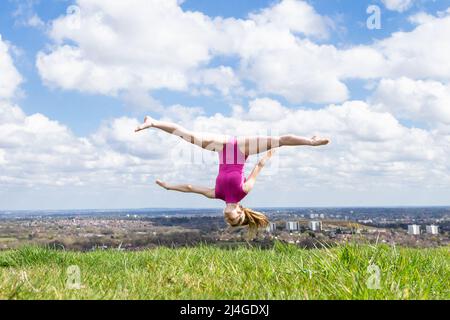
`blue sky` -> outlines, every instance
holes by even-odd
[[[103,96],[79,94],[75,92],[65,91],[48,87],[43,84],[35,67],[35,58],[37,53],[47,45],[48,39],[44,30],[23,25],[20,21],[23,17],[15,17],[14,13],[19,9],[20,5],[24,5],[28,1],[3,1],[0,5],[0,28],[3,38],[19,48],[20,54],[16,59],[16,65],[25,80],[22,86],[24,96],[20,98],[20,103],[25,112],[30,113],[40,112],[69,126],[76,133],[81,135],[90,133],[98,127],[100,120],[109,117],[115,117],[125,114],[123,104],[119,101]],[[37,1],[30,8],[45,21],[50,21],[55,18],[66,13],[67,7],[74,2],[57,0]]]
[[[76,134],[83,135],[89,134],[95,131],[102,120],[117,117],[122,115],[141,116],[146,113],[136,113],[126,107],[123,101],[114,98],[91,94],[80,94],[76,92],[52,88],[44,85],[35,67],[35,58],[37,53],[48,45],[49,41],[44,30],[23,25],[20,21],[32,12],[36,13],[44,21],[50,21],[66,13],[67,8],[76,2],[63,0],[35,1],[21,1],[9,0],[0,2],[0,28],[3,38],[19,48],[21,53],[16,59],[16,66],[25,79],[22,89],[24,94],[20,101],[23,110],[28,113],[40,112],[69,126]],[[444,10],[450,5],[450,1],[441,1],[423,0],[415,4],[407,15],[384,9],[380,0],[365,1],[339,0],[332,1],[326,0],[309,1],[319,13],[337,19],[340,30],[333,31],[331,39],[326,43],[331,43],[341,46],[360,44],[370,44],[376,39],[384,38],[395,31],[401,30],[408,31],[414,27],[406,20],[410,14],[424,10],[428,12],[434,12]],[[198,0],[186,0],[182,5],[182,9],[202,12],[212,17],[218,16],[240,18],[246,18],[249,13],[258,11],[277,1],[258,1],[220,0],[216,1]],[[191,106],[201,106],[209,113],[226,110],[227,102],[220,98],[214,97],[193,97],[188,94],[170,91],[161,90],[153,95],[166,105],[181,103]],[[372,4],[378,4],[382,9],[382,29],[368,31],[364,24],[368,16],[365,9]],[[349,81],[353,99],[365,98],[366,92],[360,80]],[[23,15],[15,16],[16,11],[22,6],[28,7]],[[282,97],[277,97],[288,104]]]
[[[256,30],[276,30],[280,36],[293,37],[301,44],[286,43],[286,50],[269,48],[276,39],[267,38],[266,49],[248,54],[245,48],[223,48],[221,39],[203,39],[203,33],[189,34],[185,44],[194,43],[209,52],[209,58],[183,56],[180,63],[174,60],[163,66],[163,71],[177,69],[187,80],[187,89],[177,90],[170,84],[155,87],[152,79],[140,89],[157,101],[163,109],[138,108],[123,97],[136,89],[136,81],[121,85],[116,73],[109,75],[107,93],[94,84],[85,85],[91,78],[73,78],[68,86],[56,70],[72,65],[69,60],[55,60],[65,45],[82,55],[81,61],[97,66],[100,73],[118,66],[124,70],[124,77],[138,77],[144,84],[146,73],[135,66],[140,63],[134,54],[143,49],[158,52],[159,48],[150,41],[151,29],[142,29],[143,48],[122,38],[123,47],[130,46],[129,62],[122,51],[109,54],[92,45],[89,31],[73,32],[51,24],[58,18],[65,19],[70,5],[83,5],[75,1],[53,0],[9,0],[0,2],[0,34],[14,65],[24,79],[8,102],[14,103],[28,116],[41,113],[48,121],[56,121],[62,131],[66,130],[76,145],[86,138],[97,153],[106,152],[113,158],[128,157],[121,160],[127,167],[117,167],[104,174],[136,179],[145,174],[133,171],[128,163],[142,163],[157,170],[153,163],[146,163],[145,156],[136,151],[141,145],[132,146],[131,138],[112,131],[115,124],[121,128],[149,114],[155,117],[164,116],[202,127],[206,118],[213,119],[216,113],[225,119],[236,117],[232,105],[243,106],[245,123],[237,127],[257,127],[251,110],[263,102],[267,114],[279,110],[294,119],[301,110],[331,113],[330,128],[340,120],[347,129],[322,129],[323,133],[336,136],[338,141],[357,141],[362,147],[356,151],[338,144],[329,155],[330,159],[343,159],[341,164],[327,163],[326,173],[343,170],[333,187],[324,187],[328,200],[315,195],[303,200],[289,193],[263,203],[269,193],[266,188],[250,198],[251,205],[285,204],[290,205],[355,205],[445,204],[448,168],[443,164],[432,175],[427,175],[432,157],[440,157],[448,150],[437,138],[448,133],[447,112],[442,106],[447,98],[448,78],[433,68],[432,54],[422,57],[423,66],[413,62],[421,56],[419,50],[408,52],[408,41],[422,41],[425,48],[437,46],[432,36],[424,38],[417,30],[422,25],[434,23],[444,25],[450,1],[410,0],[410,6],[404,10],[388,9],[386,3],[393,0],[309,0],[306,7],[299,7],[298,14],[311,15],[311,25],[286,26],[274,16],[281,1],[187,0],[180,4],[181,15],[188,16],[188,12],[201,12],[219,35],[224,26],[214,23],[214,17],[222,17],[237,28],[241,27],[236,19],[251,21],[249,14],[261,15],[262,10],[269,10],[269,20],[257,25]],[[20,198],[25,195],[28,200],[27,208],[92,207],[134,207],[165,206],[157,199],[165,199],[176,206],[207,206],[208,201],[189,196],[166,195],[157,189],[140,189],[131,195],[132,201],[114,201],[124,182],[118,180],[107,188],[100,184],[92,185],[86,163],[80,160],[80,168],[63,167],[72,161],[55,154],[58,169],[52,172],[53,160],[48,160],[48,174],[62,181],[55,187],[38,179],[29,183],[30,187],[23,189],[18,182],[0,182],[0,194],[10,199],[8,205],[0,198],[0,208],[23,208]],[[314,195],[326,178],[312,175],[314,165],[322,156],[308,153],[297,158],[311,162],[298,179],[288,180],[291,189],[312,188],[308,190]],[[399,133],[432,143],[419,150],[404,149],[405,142],[398,140],[399,147],[387,154],[382,139]],[[274,65],[300,74],[303,67],[316,66],[319,77],[311,84],[294,75],[282,79]],[[14,181],[18,172],[30,172],[25,159],[22,165],[5,147],[5,168],[12,171],[3,181]],[[369,30],[366,25],[368,5],[377,5],[381,11],[381,30]],[[219,83],[214,72],[212,83],[202,78],[207,70],[216,72],[223,67],[232,74],[232,80],[239,84]],[[104,26],[117,31],[117,40],[127,31],[117,29],[125,14],[111,13],[111,26],[107,19]],[[329,105],[346,105],[348,115],[355,113],[355,117],[342,120],[339,111],[330,110]],[[182,105],[186,114],[194,113],[187,121],[170,111],[172,105]],[[69,172],[74,172],[73,179],[86,189],[64,184],[62,177]],[[286,119],[263,119],[269,127],[283,128]],[[372,120],[360,126],[352,123],[386,117],[392,128]],[[398,31],[405,33],[405,40],[396,47],[395,41],[390,41]],[[421,93],[413,110],[401,104]],[[146,60],[154,72],[164,59],[158,56],[155,61]],[[427,19],[414,24],[409,20],[417,14],[427,15]],[[309,62],[291,61],[295,54],[305,54]],[[356,186],[361,179],[375,182],[366,189]],[[373,156],[375,148],[387,158],[381,163]],[[367,110],[352,106],[356,100],[368,103]],[[37,66],[38,54],[48,58],[40,70]],[[362,48],[371,54],[365,62],[363,53],[352,52],[356,48]],[[103,188],[109,189],[101,199],[91,196]],[[233,40],[231,28],[222,34],[230,44]],[[52,37],[51,32],[64,34],[62,43]],[[380,130],[369,137],[363,126]],[[302,128],[285,129],[300,134],[310,134]],[[99,56],[115,62],[105,68],[106,62],[95,59]],[[443,53],[436,61],[441,61],[444,75],[446,61]],[[196,90],[212,90],[212,94],[192,94]],[[392,92],[399,84],[406,88],[398,94]],[[33,16],[40,18],[38,25],[29,25]],[[400,190],[398,201],[392,198],[392,191]],[[224,86],[232,92],[227,94],[217,93]],[[149,180],[159,175],[149,168]],[[176,43],[167,43],[170,50],[178,50]],[[39,151],[30,151],[30,158],[40,156]],[[383,192],[383,178],[391,188]],[[260,184],[270,187],[270,176]],[[316,28],[326,27],[324,38]],[[324,55],[319,62],[311,52]],[[314,70],[308,70],[304,76],[315,76]],[[22,160],[23,148],[14,155]],[[349,172],[349,162],[359,173]],[[402,170],[413,172],[410,176],[401,175]],[[182,39],[173,34],[166,34],[167,38]],[[201,117],[195,113],[195,107],[202,109]],[[320,80],[320,72],[325,72],[323,85]],[[91,14],[89,7],[82,7],[83,12]],[[301,168],[294,166],[292,172],[301,172]],[[201,28],[194,24],[190,27],[197,31]],[[101,0],[92,0],[101,8]],[[434,110],[432,114],[425,114],[423,110]],[[193,179],[194,170],[185,179]],[[79,70],[73,68],[69,78]],[[14,144],[12,137],[5,145]],[[410,58],[411,65],[402,64]],[[224,128],[221,123],[211,127]],[[335,187],[347,183],[349,187]],[[355,191],[359,200],[352,198]],[[129,15],[138,14],[130,9]],[[416,85],[412,93],[407,90]],[[180,13],[175,10],[170,17]],[[363,109],[368,115],[360,115]],[[349,158],[354,151],[355,159]]]

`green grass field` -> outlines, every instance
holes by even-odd
[[[32,247],[0,252],[0,299],[7,299],[450,299],[450,248],[418,249],[350,244],[329,249],[304,250],[294,246],[277,243],[273,249],[267,250],[247,248],[225,249],[209,246],[176,249],[160,248],[136,252],[110,251],[98,251],[86,253],[61,251]],[[380,271],[379,289],[369,289],[367,283],[372,287],[376,286],[376,268],[367,268],[371,264],[377,265]],[[79,266],[80,274],[80,288],[76,289],[77,269],[73,265]]]

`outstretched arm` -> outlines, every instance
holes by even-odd
[[[156,183],[167,190],[171,190],[176,191],[188,193],[195,193],[203,195],[208,198],[215,199],[215,189],[211,188],[196,186],[189,184],[172,185],[164,182],[160,180],[156,180]]]
[[[272,149],[267,152],[258,162],[253,169],[243,186],[244,192],[249,193],[252,189],[256,181],[257,176],[258,176],[262,169],[265,165],[267,161],[271,158],[275,151]]]

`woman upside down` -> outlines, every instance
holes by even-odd
[[[214,188],[205,187],[188,184],[170,184],[156,179],[156,183],[167,190],[201,194],[211,199],[222,199],[225,203],[224,214],[226,222],[233,227],[240,226],[247,226],[251,229],[256,229],[267,226],[269,221],[265,215],[259,212],[243,207],[240,203],[254,186],[258,175],[266,163],[272,156],[275,148],[286,146],[319,146],[328,144],[330,140],[316,137],[309,138],[293,135],[271,136],[239,137],[208,134],[204,135],[190,131],[175,123],[159,121],[146,116],[143,124],[136,128],[135,132],[151,128],[156,128],[180,137],[188,142],[199,146],[207,150],[218,152],[219,156],[219,169]],[[248,156],[263,152],[267,153],[260,159],[246,179],[244,173],[244,167]]]

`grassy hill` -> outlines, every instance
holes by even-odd
[[[396,248],[384,245],[376,246],[351,244],[328,249],[303,250],[291,245],[277,243],[273,249],[267,250],[249,248],[225,249],[209,246],[176,249],[160,248],[137,252],[97,251],[86,253],[61,251],[32,247],[0,252],[0,299],[220,299],[450,299],[450,247],[429,249]],[[377,265],[380,271],[380,289],[371,289],[366,285],[376,286],[376,268],[367,268],[371,264]],[[78,267],[80,272],[80,289],[76,288]]]

